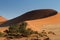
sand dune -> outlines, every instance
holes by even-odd
[[[52,40],[60,40],[60,13],[56,14],[58,15],[52,16],[47,18],[34,20],[29,21],[25,21],[28,23],[27,28],[31,28],[31,29],[39,32],[43,30],[50,31],[52,31],[56,33],[56,36],[49,35]]]
[[[3,27],[3,25],[6,26],[10,26],[12,24],[17,24],[23,21],[26,21],[28,25],[27,24],[27,28],[30,28],[35,31],[41,32],[42,30],[46,30],[46,32],[51,31],[52,31],[57,34],[55,36],[51,35],[48,36],[53,40],[60,40],[60,13],[54,10],[48,9],[44,10],[46,9],[43,10],[36,10],[28,12],[27,13],[22,15],[10,20],[6,21],[2,24],[0,26],[2,25]],[[1,30],[3,29],[7,29],[5,28],[1,28]],[[3,19],[0,20],[3,21]],[[32,13],[32,14],[31,15],[31,13]]]

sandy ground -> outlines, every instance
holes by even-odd
[[[0,27],[0,32],[2,32],[8,29],[8,27]]]

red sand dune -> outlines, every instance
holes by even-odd
[[[5,22],[2,24],[0,26],[4,26],[2,25],[7,26],[14,24],[17,24],[24,21],[34,20],[47,18],[53,16],[57,14],[57,11],[56,11],[52,9],[41,9],[39,10],[33,10],[29,12],[25,13],[24,14],[13,19],[9,20],[6,22]]]
[[[48,36],[53,40],[60,40],[60,13],[58,13],[58,14],[47,18],[34,20],[26,21],[28,23],[27,28],[30,28],[35,31],[41,32],[42,30],[46,30],[46,32],[51,31],[55,33],[56,35],[55,36],[51,35]]]
[[[26,14],[23,15],[10,20],[9,20],[1,25],[7,26],[12,24],[20,23],[20,22],[25,21],[28,23],[27,28],[30,28],[35,31],[41,32],[42,30],[46,30],[46,31],[53,31],[54,33],[56,33],[56,36],[49,35],[49,36],[52,40],[60,40],[60,13],[59,13],[53,10],[43,10],[43,11],[40,10],[40,11],[37,10],[37,11],[31,11],[31,12],[28,12]],[[36,12],[38,15],[36,15]],[[30,13],[32,13],[31,15]],[[42,14],[42,13],[44,13]],[[35,13],[35,14],[34,13]],[[46,13],[46,14],[45,13]],[[5,25],[4,25],[5,24]],[[6,25],[7,24],[7,25]]]
[[[40,30],[41,27],[41,25],[45,25],[45,24],[48,25],[48,24],[60,24],[60,13],[58,13],[57,15],[51,16],[52,17],[44,18],[44,19],[30,20],[30,21],[26,21],[28,23],[29,27],[31,27],[33,30]],[[34,28],[35,27],[35,28]],[[33,28],[34,28],[34,29]]]
[[[7,19],[1,16],[0,17],[0,23],[3,22],[7,21]]]

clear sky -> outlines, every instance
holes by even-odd
[[[26,12],[33,10],[40,9],[54,9],[58,11],[60,11],[60,0],[0,0],[0,16],[2,16],[8,19],[11,19],[21,15],[25,13]]]

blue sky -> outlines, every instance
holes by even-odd
[[[21,15],[25,13],[26,12],[33,10],[40,9],[54,9],[58,11],[60,11],[60,0],[0,0],[0,16],[2,16],[8,19],[11,19]]]

